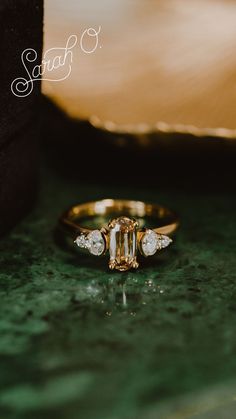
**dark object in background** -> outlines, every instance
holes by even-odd
[[[1,57],[0,70],[0,234],[4,233],[11,227],[25,214],[32,204],[36,189],[37,159],[38,111],[38,105],[40,101],[40,81],[35,82],[33,90],[27,97],[16,97],[11,90],[11,82],[18,77],[28,78],[21,60],[21,53],[28,48],[33,48],[37,53],[37,59],[29,65],[29,69],[41,63],[43,18],[43,0],[1,0],[0,9],[0,37],[1,41],[0,48]]]
[[[235,165],[236,149],[235,141],[222,138],[208,137],[197,137],[190,135],[177,133],[149,134],[149,146],[141,146],[143,139],[133,135],[123,134],[116,134],[94,128],[88,121],[81,121],[69,118],[66,114],[47,98],[42,96],[42,113],[43,117],[42,132],[43,145],[46,150],[47,164],[62,175],[77,183],[84,182],[100,182],[100,184],[112,184],[114,188],[114,199],[117,195],[115,190],[121,185],[129,187],[140,185],[156,189],[157,195],[162,190],[177,190],[189,192],[196,191],[235,191]]]

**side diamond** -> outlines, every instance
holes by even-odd
[[[79,248],[83,248],[88,250],[91,254],[98,256],[100,256],[105,250],[105,246],[106,246],[104,238],[102,234],[99,230],[94,230],[87,235],[86,235],[82,233],[75,239],[75,242]]]
[[[169,246],[169,244],[173,241],[168,236],[159,234],[152,230],[147,230],[144,235],[141,241],[141,247],[142,253],[146,256],[150,256],[154,255],[157,251],[165,248]]]
[[[143,237],[141,241],[141,245],[142,251],[145,256],[151,256],[155,254],[158,248],[159,243],[158,240],[158,236],[155,232],[151,230],[147,230]]]
[[[86,240],[86,236],[83,234],[79,235],[75,240],[75,244],[76,243],[78,247],[82,248],[86,248],[87,246]]]
[[[159,245],[160,249],[162,249],[168,247],[173,241],[172,239],[165,235],[159,235]]]
[[[90,253],[94,255],[99,256],[105,251],[105,241],[102,234],[99,230],[95,230],[88,234],[87,239],[87,247]]]

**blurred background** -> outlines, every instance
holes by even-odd
[[[235,84],[236,2],[232,0],[100,0],[96,2],[89,0],[2,0],[0,10],[1,56],[0,71],[3,91],[0,98],[0,369],[0,419],[190,419],[230,419],[235,417],[236,361],[235,319],[236,303],[236,234],[235,153],[236,149]],[[176,211],[180,217],[180,226],[173,245],[156,258],[144,259],[138,272],[112,273],[106,269],[106,260],[70,252],[54,238],[59,214],[74,203],[108,197],[134,199],[160,203]],[[38,81],[28,98],[16,98],[10,91],[11,80],[25,74],[20,57],[24,48],[35,47],[40,63],[43,40],[43,5],[44,9],[44,36],[43,55],[48,49],[65,47],[69,35],[78,35],[78,44],[74,51],[71,75],[61,82],[42,81],[42,95]],[[101,27],[97,50],[86,55],[78,45],[84,29]],[[49,79],[65,73],[59,68],[45,76]],[[86,45],[91,46],[91,40],[86,39]]]
[[[150,0],[145,2],[138,0],[103,0],[96,2],[89,0],[69,0],[65,3],[57,0],[45,0],[45,11],[44,49],[64,45],[70,34],[77,34],[78,39],[86,28],[92,27],[97,29],[101,26],[98,49],[92,54],[84,54],[77,45],[75,50],[72,71],[68,79],[61,83],[43,82],[43,92],[57,102],[66,113],[76,118],[89,119],[105,128],[142,131],[159,130],[186,131],[204,135],[210,134],[231,137],[236,137],[235,110],[236,88],[235,61],[236,25],[235,27],[236,3],[231,0],[176,0],[162,1]]]
[[[232,188],[236,131],[235,110],[236,89],[235,84],[235,58],[234,49],[236,30],[235,24],[236,6],[235,1],[175,0],[165,1],[103,0],[99,2],[70,0],[66,2],[50,0],[45,1],[44,52],[50,48],[64,46],[69,36],[76,33],[79,41],[73,51],[72,72],[66,80],[59,82],[44,81],[42,87],[44,95],[60,108],[55,109],[49,101],[46,107],[46,129],[43,136],[52,152],[57,148],[57,166],[61,169],[66,166],[66,172],[80,179],[86,171],[86,177],[99,176],[102,181],[109,182],[107,172],[112,171],[112,182],[125,180],[118,167],[122,158],[124,167],[129,166],[130,159],[134,159],[136,167],[142,167],[143,171],[131,170],[129,176],[142,182],[156,183],[157,187],[171,186],[202,187]],[[92,54],[85,54],[81,49],[79,43],[84,30],[91,27],[99,31],[97,48]],[[86,155],[92,161],[90,173],[83,166],[87,162],[82,159],[79,172],[73,170],[77,165],[77,157],[80,153]],[[93,39],[85,36],[85,45],[91,48],[94,44]],[[106,168],[99,163],[103,155],[106,162]],[[52,78],[53,72],[49,72],[47,78]],[[218,167],[223,167],[224,177]],[[77,151],[71,156],[71,148]],[[55,117],[57,122],[50,127]],[[165,169],[168,161],[168,174]],[[159,169],[156,176],[156,164]],[[69,128],[70,136],[66,134]]]

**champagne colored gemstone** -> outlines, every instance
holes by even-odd
[[[116,269],[120,271],[125,271],[134,268],[138,268],[137,257],[137,222],[127,217],[119,217],[109,223],[110,233],[110,246],[109,244],[110,258],[109,267],[112,269]]]
[[[83,234],[79,235],[75,240],[75,244],[76,243],[78,247],[82,248],[86,248],[87,247],[86,236]]]

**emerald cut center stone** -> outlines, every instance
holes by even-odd
[[[137,227],[138,223],[134,220],[127,217],[120,217],[113,220],[109,223],[110,235],[110,245],[109,243],[110,258],[109,267],[112,269],[116,269],[120,271],[125,271],[134,268],[138,268],[137,257]]]

